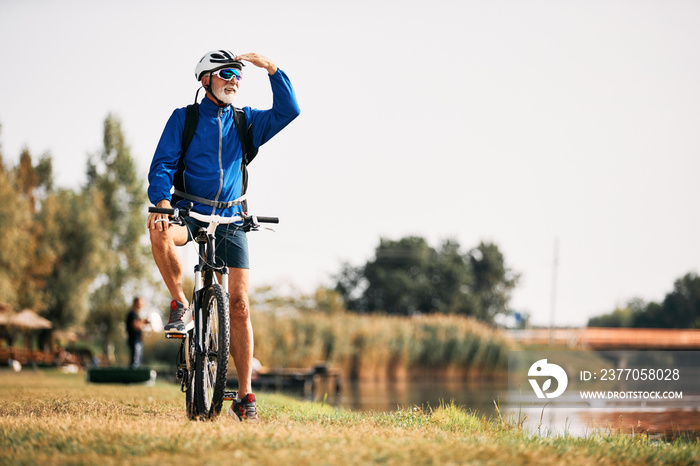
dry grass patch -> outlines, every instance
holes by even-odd
[[[700,458],[699,444],[651,444],[643,439],[620,436],[580,438],[538,437],[522,432],[515,423],[486,421],[452,405],[445,405],[432,410],[414,408],[388,413],[361,413],[295,400],[274,394],[258,396],[262,420],[256,424],[241,424],[224,415],[213,422],[190,422],[185,418],[183,396],[175,385],[158,384],[154,387],[136,386],[87,385],[82,378],[42,372],[11,373],[4,371],[0,373],[0,464],[156,464],[170,463],[208,465],[233,463],[273,465],[292,464],[506,464],[510,466],[532,464],[691,464]]]

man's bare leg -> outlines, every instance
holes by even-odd
[[[238,378],[238,391],[240,397],[252,393],[251,380],[254,343],[253,331],[251,322],[248,293],[249,279],[249,269],[229,268],[229,286],[230,300],[229,304],[230,322],[230,353],[234,361]]]
[[[177,247],[186,244],[188,237],[188,232],[186,227],[177,225],[173,225],[163,231],[159,229],[149,229],[153,257],[167,288],[170,292],[172,298],[182,303],[186,307],[190,306],[182,286],[183,270],[182,261],[177,251]]]

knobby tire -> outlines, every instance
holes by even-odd
[[[228,300],[226,294],[220,285],[212,285],[206,289],[203,295],[201,307],[204,321],[204,332],[203,336],[204,344],[204,354],[196,354],[195,370],[194,379],[196,404],[199,417],[203,419],[213,419],[219,415],[221,411],[226,383],[229,353],[229,319]]]
[[[189,351],[190,369],[185,372],[186,382],[186,411],[189,420],[198,420],[200,416],[197,402],[195,398],[194,377],[195,367],[194,335],[194,331],[190,329],[187,348],[184,350]]]

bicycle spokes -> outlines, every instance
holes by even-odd
[[[202,321],[202,345],[198,350],[196,355],[195,384],[195,394],[201,417],[214,418],[220,413],[223,401],[227,374],[229,342],[229,320],[227,295],[219,284],[204,288],[201,311]]]

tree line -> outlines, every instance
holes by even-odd
[[[588,323],[588,327],[618,327],[641,328],[700,328],[700,276],[693,271],[675,280],[673,290],[666,294],[662,302],[646,302],[639,298],[634,298],[628,301],[625,306],[617,308],[610,313],[591,318]]]
[[[497,317],[510,314],[509,302],[520,276],[506,265],[504,256],[494,243],[484,242],[464,253],[457,241],[450,239],[443,241],[438,248],[431,247],[423,237],[410,236],[398,240],[382,239],[375,251],[375,256],[363,265],[355,266],[346,263],[336,278],[335,290],[343,297],[348,310],[359,312],[381,312],[394,315],[407,315],[441,313],[469,316],[490,324],[494,323]]]
[[[52,160],[48,153],[35,160],[27,148],[22,151],[17,166],[7,166],[0,149],[0,228],[0,301],[15,309],[33,308],[49,319],[57,329],[78,328],[100,336],[105,346],[121,335],[124,317],[128,304],[124,291],[135,288],[147,274],[148,249],[142,241],[144,232],[146,196],[143,182],[140,178],[117,118],[110,114],[104,121],[103,147],[97,152],[89,155],[85,170],[87,180],[84,185],[76,189],[59,188],[54,185]]]

